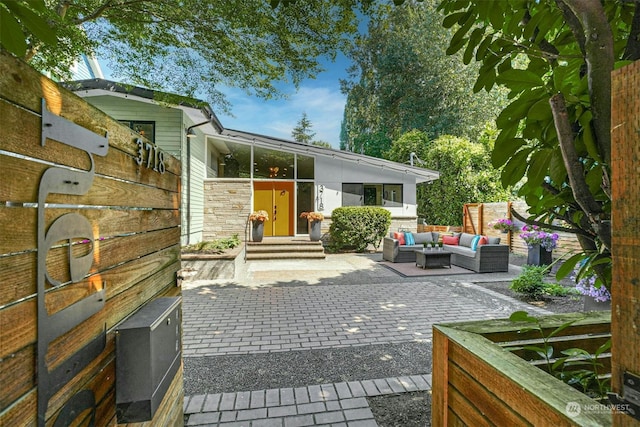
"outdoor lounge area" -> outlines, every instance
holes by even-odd
[[[395,263],[416,263],[416,252],[442,251],[451,253],[450,264],[478,273],[499,272],[508,272],[509,256],[509,246],[500,243],[500,237],[492,237],[462,233],[453,233],[441,236],[436,232],[413,233],[409,232],[393,232],[383,239],[383,260]],[[432,242],[438,244],[433,247]]]

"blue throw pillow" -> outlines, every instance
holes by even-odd
[[[471,249],[476,252],[478,244],[481,238],[481,236],[480,235],[476,235],[475,237],[474,235],[471,245]]]
[[[415,240],[411,232],[405,232],[405,237],[406,245],[415,245]]]

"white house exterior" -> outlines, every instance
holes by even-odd
[[[308,234],[307,221],[300,218],[300,212],[315,211],[325,214],[324,231],[329,227],[332,210],[341,206],[380,206],[390,211],[392,218],[392,228],[416,229],[416,185],[438,179],[438,172],[353,153],[305,144],[236,130],[224,129],[208,106],[199,100],[187,100],[179,105],[169,105],[156,100],[158,93],[147,89],[123,85],[99,79],[65,83],[67,87],[104,112],[141,133],[159,147],[182,161],[182,244],[238,235],[241,239],[247,237],[248,214],[256,210],[266,210],[270,216],[265,226],[265,236],[292,236]]]

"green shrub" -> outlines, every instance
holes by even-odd
[[[224,252],[225,250],[234,248],[240,245],[240,241],[237,234],[235,234],[231,237],[218,239],[211,241],[204,241],[191,245],[185,246],[182,248],[182,252],[187,253],[207,253],[211,254]]]
[[[331,249],[336,250],[347,249],[353,249],[358,252],[363,252],[369,244],[373,245],[377,250],[383,238],[387,233],[391,224],[391,216],[390,212],[383,208],[377,207],[340,207],[332,211],[331,218],[332,221],[329,232],[331,237]]]
[[[575,288],[568,288],[556,283],[544,283],[544,294],[552,296],[567,296],[567,295],[579,293]]]
[[[544,292],[545,287],[544,278],[547,270],[547,266],[538,266],[524,265],[522,272],[519,276],[515,278],[510,287],[510,289],[518,293],[533,299],[539,299]]]

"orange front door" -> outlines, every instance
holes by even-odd
[[[254,182],[254,211],[261,210],[267,211],[270,219],[264,223],[264,236],[293,236],[294,221],[293,208],[294,203],[293,196],[294,182],[288,182],[274,181],[264,182]]]

